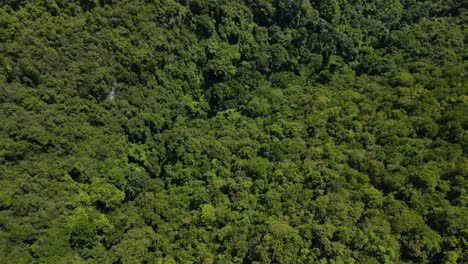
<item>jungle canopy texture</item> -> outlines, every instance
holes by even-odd
[[[468,263],[468,140],[467,27],[467,11],[459,0],[125,0],[4,0],[0,2],[0,263],[129,263],[367,263]]]

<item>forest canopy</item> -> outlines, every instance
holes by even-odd
[[[127,0],[7,0],[0,3],[0,263],[304,263],[468,263],[468,110],[466,6],[456,0]]]

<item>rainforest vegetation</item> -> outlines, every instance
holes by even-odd
[[[0,5],[0,263],[131,263],[333,263],[468,263],[468,101],[466,29],[467,9],[459,0],[63,0],[1,0]]]

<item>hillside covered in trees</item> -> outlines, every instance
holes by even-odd
[[[466,8],[457,0],[129,0],[0,0],[0,263],[131,263],[333,263],[468,263],[468,109]]]

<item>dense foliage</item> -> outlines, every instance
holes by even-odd
[[[0,263],[409,263],[468,263],[468,139],[467,48],[466,11],[459,0],[126,0],[6,0],[0,2]]]

